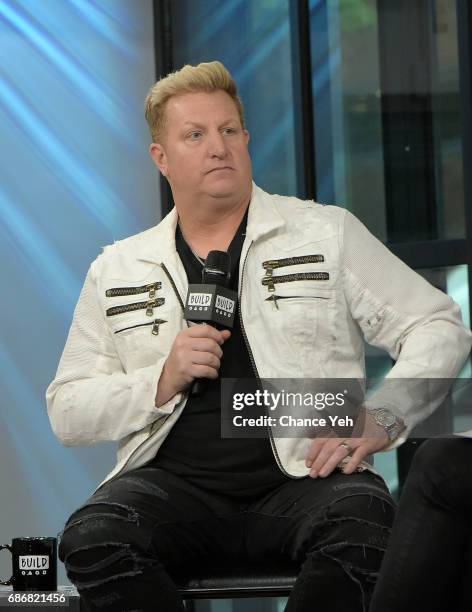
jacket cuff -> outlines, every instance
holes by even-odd
[[[172,413],[175,408],[182,400],[184,396],[184,392],[179,392],[173,396],[163,404],[159,407],[155,406],[155,401],[157,390],[158,385],[167,357],[167,356],[159,361],[156,368],[153,373],[154,383],[154,395],[153,400],[154,412],[158,415],[168,415]]]

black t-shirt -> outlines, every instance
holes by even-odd
[[[236,312],[231,337],[222,346],[223,354],[220,370],[220,378],[208,381],[204,393],[200,396],[190,396],[182,413],[151,463],[183,477],[196,485],[239,498],[260,495],[290,479],[278,468],[268,439],[243,439],[221,438],[220,412],[221,402],[221,378],[255,378],[245,340],[242,334],[238,312]],[[189,283],[201,283],[202,265],[184,240],[179,227],[176,229],[176,248],[186,271]],[[229,288],[238,291],[238,271],[247,218],[247,212],[228,249],[231,257],[231,277]]]

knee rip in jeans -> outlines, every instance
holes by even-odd
[[[347,506],[347,510],[350,510],[349,506],[349,502],[345,501],[357,497],[368,497],[369,499],[367,509],[371,508],[376,499],[380,504],[383,514],[387,514],[387,509],[391,511],[395,511],[395,505],[393,501],[389,499],[387,495],[380,495],[370,492],[352,492],[336,499],[326,506],[324,507],[325,515],[326,516],[334,509],[339,510],[343,505]],[[357,520],[361,521],[365,520],[359,517]],[[356,520],[356,517],[352,516],[352,520]],[[346,502],[345,505],[341,502]],[[342,514],[345,515],[344,511]]]
[[[368,513],[356,512],[349,502],[354,495],[369,495],[370,499],[366,510],[370,509],[372,502],[371,494],[361,493],[355,493],[350,495],[346,495],[326,505],[316,521],[316,529],[310,533],[304,541],[304,554],[309,555],[323,554],[327,551],[341,549],[345,551],[349,549],[358,551],[362,549],[362,556],[356,555],[361,564],[365,559],[367,565],[375,560],[375,556],[380,561],[386,549],[391,531],[391,523],[393,519],[393,504],[389,502],[388,498],[374,496],[379,502],[382,513],[377,512],[370,517]],[[377,553],[370,552],[370,559],[365,551],[377,551]],[[302,554],[303,546],[298,552]]]
[[[374,495],[369,493],[354,493],[342,497],[332,502],[325,507],[322,524],[330,528],[336,525],[342,527],[344,523],[348,528],[350,524],[357,524],[365,534],[365,542],[372,545],[377,545],[385,551],[391,531],[391,525],[393,521],[395,505],[387,497]],[[381,514],[377,513],[371,516],[355,510],[350,503],[351,498],[358,495],[369,496],[369,501],[366,510],[370,510],[375,499],[380,504]]]
[[[348,533],[357,534],[362,531],[365,544],[376,546],[385,551],[391,531],[395,506],[393,502],[389,500],[387,496],[377,496],[371,493],[356,493],[347,494],[327,504],[321,508],[313,515],[306,511],[309,520],[306,524],[306,537],[301,539],[301,544],[294,554],[298,558],[309,550],[316,550],[319,546],[321,535],[325,533],[332,543],[333,528],[338,526],[337,535],[344,541]],[[350,500],[354,497],[365,497],[369,497],[368,504],[357,513]],[[364,511],[371,509],[374,499],[378,500],[380,507],[375,514],[370,515]],[[313,526],[315,529],[312,533]]]
[[[159,565],[158,561],[142,555],[128,543],[110,541],[97,544],[90,544],[76,548],[68,553],[64,559],[64,563],[68,575],[79,590],[91,589],[113,581],[142,574],[147,568]],[[96,558],[98,553],[101,559],[91,562],[89,552]]]
[[[134,508],[116,502],[98,501],[93,501],[78,509],[74,514],[76,514],[85,508],[89,508],[95,506],[104,506],[113,508],[117,512],[96,512],[87,514],[77,519],[69,521],[61,533],[61,537],[71,529],[78,527],[80,532],[88,532],[90,528],[97,527],[106,520],[110,519],[120,521],[133,523],[139,526],[139,515]],[[121,510],[125,512],[120,513]]]

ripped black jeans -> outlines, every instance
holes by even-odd
[[[285,557],[300,563],[300,573],[286,607],[286,612],[310,612],[314,609],[344,612],[367,611],[380,564],[386,547],[394,512],[393,503],[382,478],[368,472],[345,475],[337,470],[327,478],[290,480],[256,500],[245,502],[195,487],[185,480],[159,468],[143,466],[106,483],[81,507],[72,514],[62,534],[59,553],[71,581],[77,586],[86,610],[182,612],[185,608],[170,575],[175,568],[218,560]]]

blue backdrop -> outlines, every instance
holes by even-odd
[[[57,534],[69,513],[85,498],[111,467],[115,459],[112,445],[89,449],[63,449],[50,431],[43,393],[54,375],[71,320],[73,310],[88,266],[105,245],[155,224],[160,218],[158,176],[147,153],[149,138],[143,112],[143,99],[155,79],[152,7],[152,0],[0,0],[0,269],[1,278],[0,375],[1,400],[0,459],[1,495],[0,544],[16,536]],[[9,556],[5,552],[0,559],[1,575],[8,574]]]

